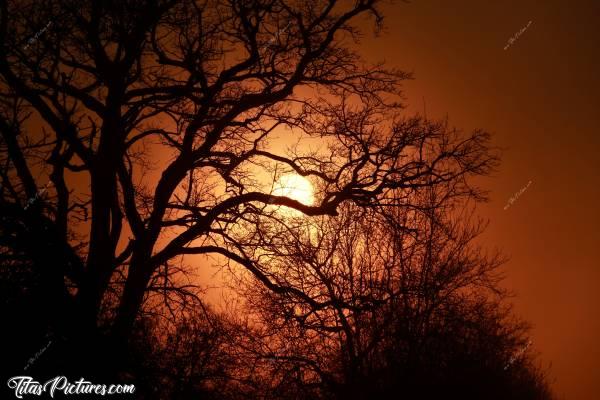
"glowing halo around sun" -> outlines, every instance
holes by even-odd
[[[273,192],[274,195],[288,197],[305,205],[310,206],[314,204],[314,190],[312,185],[309,180],[295,173],[291,173],[282,176],[276,181]]]

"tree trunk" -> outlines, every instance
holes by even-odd
[[[112,339],[118,353],[117,357],[125,357],[127,354],[128,344],[133,332],[135,321],[139,311],[142,305],[146,288],[152,274],[152,270],[148,266],[149,257],[144,257],[134,253],[118,311],[112,331]]]

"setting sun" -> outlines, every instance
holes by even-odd
[[[285,196],[300,202],[306,205],[312,205],[314,202],[314,195],[313,187],[309,180],[297,174],[288,174],[281,176],[277,181],[273,193],[274,195]]]

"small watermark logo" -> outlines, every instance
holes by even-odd
[[[133,394],[135,391],[135,385],[131,384],[112,384],[108,385],[104,384],[94,384],[81,378],[73,383],[69,382],[65,376],[58,376],[43,383],[36,381],[31,376],[16,376],[9,379],[7,383],[9,388],[14,390],[16,398],[22,399],[24,395],[33,395],[40,396],[46,393],[52,398],[58,393],[62,392],[65,395],[94,394],[103,396],[117,394]]]
[[[528,24],[518,32],[517,31],[516,35],[509,39],[508,43],[504,48],[504,50],[506,50],[523,34],[531,24],[532,23],[531,19]]]
[[[522,189],[509,199],[508,203],[504,206],[504,210],[506,210],[523,194],[531,184],[532,183],[531,179],[526,186],[522,188]]]
[[[31,44],[35,43],[38,39],[48,28],[52,23],[52,21],[50,21],[44,28],[37,32],[34,36],[29,39],[27,43],[24,47],[24,48],[22,49],[27,50]]]
[[[530,339],[527,344],[510,358],[509,362],[505,365],[504,370],[506,370],[518,359],[522,356],[532,343]]]
[[[279,30],[278,31],[275,36],[268,41],[267,46],[272,46],[276,39],[277,40],[278,40],[281,34],[287,32],[291,24],[291,20],[283,29]]]
[[[50,180],[46,185],[45,187],[38,191],[34,197],[30,198],[24,207],[24,210],[26,210],[47,191],[47,189],[50,183]]]
[[[50,346],[52,343],[51,339],[46,346],[34,354],[34,356],[30,358],[29,359],[24,369],[26,371]]]

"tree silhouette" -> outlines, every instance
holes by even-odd
[[[410,74],[363,62],[351,43],[361,37],[355,21],[361,16],[371,17],[378,29],[382,21],[377,0],[339,1],[128,0],[107,2],[59,0],[42,3],[12,0],[0,3],[0,198],[2,278],[12,288],[20,279],[28,290],[6,294],[5,308],[30,296],[32,301],[20,308],[48,316],[38,326],[53,333],[64,359],[59,364],[76,374],[134,370],[139,344],[160,343],[166,347],[144,356],[165,361],[161,374],[199,379],[195,369],[178,369],[185,359],[218,353],[199,370],[213,377],[246,373],[248,364],[238,365],[254,346],[248,342],[245,355],[222,349],[234,329],[202,303],[200,282],[183,279],[196,265],[183,264],[185,255],[213,255],[238,273],[240,267],[263,286],[256,304],[268,311],[289,331],[318,333],[310,345],[325,333],[345,337],[337,349],[319,349],[336,368],[302,356],[319,378],[339,387],[369,376],[361,351],[385,351],[398,344],[386,329],[407,329],[412,341],[424,340],[416,327],[401,327],[402,323],[434,317],[442,291],[463,288],[456,279],[468,277],[481,284],[496,264],[460,251],[468,236],[450,241],[471,264],[453,272],[439,267],[453,255],[445,254],[433,222],[448,209],[431,203],[423,212],[433,226],[395,226],[386,219],[401,221],[431,193],[443,194],[444,205],[466,198],[483,199],[483,194],[469,178],[489,173],[498,160],[485,131],[462,135],[442,124],[401,116],[400,85]],[[362,238],[373,233],[374,248],[397,244],[399,252],[409,238],[369,231],[368,220],[379,214],[396,235],[410,235],[416,228],[431,236],[414,243],[422,248],[427,279],[416,282],[413,273],[384,268],[376,253],[361,261],[357,277],[345,269],[324,271],[296,234],[299,226],[316,227],[326,241],[336,223],[346,233],[359,219],[346,219],[348,210],[368,218],[360,226]],[[314,204],[305,204],[274,189],[279,177],[291,173],[309,178],[316,189]],[[291,368],[281,373],[302,383],[306,367],[291,359]],[[161,333],[156,318],[169,320],[175,330]],[[186,393],[173,389],[172,396],[192,396],[196,389],[190,382]],[[378,274],[391,274],[387,283],[369,278],[376,268]],[[296,246],[296,263],[289,264],[288,246]],[[334,239],[352,251],[351,236]],[[447,312],[465,316],[477,309],[464,304],[465,310]],[[318,244],[317,251],[336,250],[329,241]],[[311,267],[317,274],[308,286],[303,281]],[[362,341],[362,329],[367,330],[372,345]],[[418,290],[406,305],[405,291]],[[192,349],[184,353],[170,339]],[[418,351],[418,342],[410,342],[409,351]],[[414,313],[407,321],[396,316]],[[351,285],[340,293],[336,285]]]
[[[262,368],[272,372],[265,396],[275,398],[396,398],[399,393],[414,398],[515,399],[552,398],[543,372],[534,364],[532,352],[527,352],[527,325],[513,318],[506,302],[508,294],[500,288],[498,268],[504,260],[497,254],[487,255],[473,243],[484,227],[481,221],[472,221],[468,196],[458,196],[451,184],[442,189],[435,187],[394,199],[398,202],[372,208],[342,204],[338,218],[326,216],[292,225],[270,221],[258,226],[255,244],[265,255],[263,268],[270,271],[274,279],[296,289],[287,293],[271,293],[249,280],[243,293],[248,300],[247,312],[259,315],[262,334],[269,341],[253,348],[256,358],[262,361]]]

